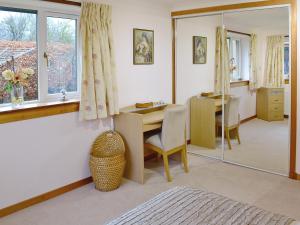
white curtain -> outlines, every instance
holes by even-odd
[[[249,83],[249,87],[250,91],[255,91],[258,87],[257,69],[257,35],[255,34],[251,34],[250,41],[250,53],[249,57],[250,59],[250,70]]]
[[[107,5],[93,3],[83,2],[81,10],[80,29],[82,41],[82,83],[80,109],[80,117],[85,120],[89,120],[108,117],[110,115],[114,115],[119,113],[117,84],[116,79],[115,64],[114,47],[112,35],[111,18],[111,6]]]
[[[223,83],[223,76],[224,78],[224,94],[229,94],[230,90],[230,64],[228,47],[227,42],[227,30],[222,27],[217,27],[216,36],[216,40],[215,71],[215,92],[218,93],[222,93],[223,87],[222,89]]]
[[[265,64],[265,79],[264,79],[266,88],[267,87],[281,87],[284,83],[284,36],[282,35],[279,35],[275,36],[269,36],[267,39],[267,46]]]

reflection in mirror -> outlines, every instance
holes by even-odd
[[[186,104],[189,111],[187,114],[187,138],[191,143],[188,147],[188,151],[194,154],[207,156],[222,159],[222,140],[221,136],[222,114],[222,74],[223,58],[226,42],[222,27],[222,14],[217,15],[207,15],[189,18],[183,18],[177,19],[176,28],[176,103],[181,104]],[[218,76],[218,80],[214,78]],[[229,70],[229,66],[226,68]]]
[[[289,170],[289,131],[290,97],[289,74],[290,70],[289,53],[290,40],[289,39],[289,11],[288,7],[279,7],[275,8],[224,13],[224,24],[227,31],[227,35],[226,39],[229,53],[229,75],[231,84],[230,93],[231,98],[225,106],[224,117],[225,122],[224,126],[226,139],[224,147],[224,160],[239,164],[280,174],[287,175]],[[234,122],[238,119],[238,125]]]

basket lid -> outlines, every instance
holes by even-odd
[[[125,146],[122,138],[119,133],[118,133],[114,131],[107,131],[97,137],[93,144],[91,154],[95,157],[108,157],[120,155],[125,153]]]

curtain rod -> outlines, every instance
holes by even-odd
[[[43,0],[43,1],[55,3],[64,4],[68,5],[79,6],[79,7],[81,6],[81,2],[77,2],[66,0]]]
[[[252,35],[248,33],[238,32],[240,31],[227,30],[228,32],[233,33],[240,34],[243,35],[250,36]],[[288,35],[283,36],[286,38],[287,38],[290,36]]]
[[[233,33],[244,35],[249,36],[250,36],[252,35],[248,33],[238,32],[240,31],[227,30],[228,32]]]

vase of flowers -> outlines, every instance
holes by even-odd
[[[21,105],[24,101],[24,86],[28,86],[28,78],[34,74],[34,70],[30,68],[21,68],[16,71],[12,70],[5,70],[2,74],[3,77],[6,82],[4,88],[7,93],[10,93],[11,101],[12,105],[15,106]]]

